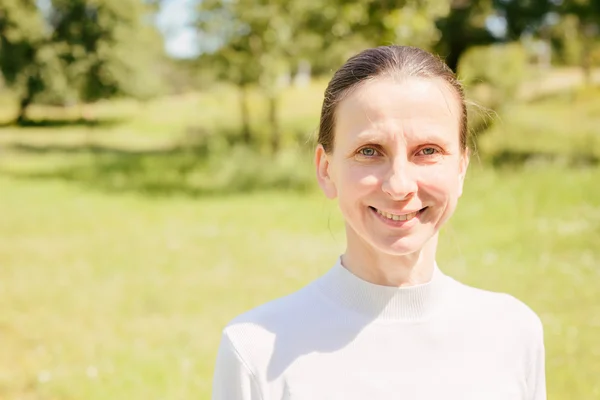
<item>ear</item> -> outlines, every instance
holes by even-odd
[[[333,199],[337,197],[337,190],[333,181],[330,175],[330,165],[328,155],[325,150],[320,143],[316,148],[315,153],[315,163],[318,183],[324,193],[329,199]]]
[[[464,183],[465,178],[470,160],[470,150],[467,148],[463,153],[460,158],[459,164],[458,189],[458,193],[459,197],[462,195]]]

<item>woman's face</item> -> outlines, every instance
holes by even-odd
[[[459,139],[460,104],[457,95],[440,79],[409,78],[399,81],[381,77],[367,82],[354,90],[338,104],[336,111],[335,141],[333,151],[327,155],[320,145],[315,152],[319,183],[327,196],[338,199],[340,208],[345,220],[349,243],[361,243],[377,251],[392,255],[402,255],[417,252],[434,236],[453,213],[462,191],[464,177],[468,163],[468,156],[462,151]]]

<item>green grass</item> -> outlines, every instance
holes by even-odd
[[[0,399],[208,399],[216,350],[221,329],[234,316],[268,300],[290,293],[324,273],[344,249],[343,227],[337,208],[314,190],[310,156],[301,150],[296,136],[308,137],[316,128],[323,83],[284,92],[281,123],[286,133],[286,149],[279,158],[232,148],[215,139],[204,150],[173,148],[190,128],[222,133],[237,129],[239,120],[235,92],[225,87],[209,93],[158,100],[144,105],[129,101],[96,104],[91,111],[105,122],[95,127],[70,123],[47,127],[0,127],[0,353]],[[458,211],[442,233],[438,261],[445,272],[466,283],[486,289],[511,293],[531,306],[543,319],[546,336],[548,393],[550,399],[591,399],[600,397],[600,268],[600,168],[597,136],[600,96],[596,89],[512,105],[492,131],[481,138],[482,163],[474,156]],[[33,116],[70,122],[80,111],[36,107]],[[253,120],[256,127],[264,126],[265,109],[253,92]],[[492,169],[486,162],[505,155],[512,168]],[[274,186],[295,190],[263,191]]]
[[[270,193],[197,199],[184,196],[159,199],[139,195],[96,192],[58,181],[41,182],[0,177],[0,208],[5,211],[0,221],[0,300],[2,341],[0,347],[0,399],[208,399],[213,363],[221,329],[230,318],[254,306],[297,289],[328,269],[343,249],[344,237],[337,208],[318,194]],[[594,398],[600,394],[600,341],[600,270],[596,267],[600,254],[600,169],[565,170],[558,168],[497,172],[475,166],[468,177],[467,188],[455,217],[443,232],[438,262],[447,273],[467,283],[487,289],[509,292],[529,304],[542,318],[546,331],[548,390],[553,399]]]

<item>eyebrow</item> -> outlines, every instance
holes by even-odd
[[[367,130],[358,134],[352,142],[354,145],[371,144],[380,144],[388,141],[389,136],[379,130]],[[427,143],[438,143],[446,145],[450,145],[450,141],[447,137],[447,132],[443,133],[435,130],[430,130],[422,132],[415,135],[410,135],[409,140]]]
[[[352,142],[355,143],[378,143],[383,141],[387,141],[387,137],[379,131],[374,132],[371,130],[367,130],[369,131],[364,131],[358,134]]]

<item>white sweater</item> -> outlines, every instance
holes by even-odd
[[[546,400],[543,334],[541,321],[530,308],[509,295],[490,292],[468,287],[443,274],[437,267],[430,282],[412,287],[396,288],[376,285],[363,281],[344,268],[339,261],[327,274],[297,292],[254,309],[234,319],[224,330],[216,364],[213,386],[213,400],[353,400],[396,399],[419,400]]]

